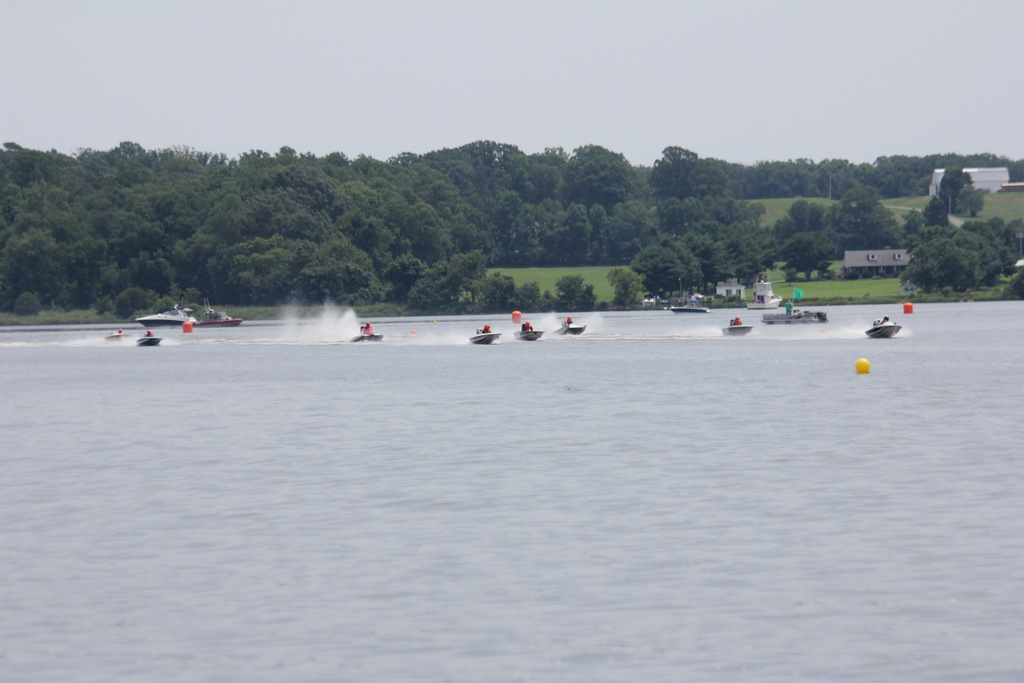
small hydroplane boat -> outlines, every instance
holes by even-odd
[[[383,335],[374,333],[372,326],[368,323],[360,326],[360,334],[351,339],[352,342],[379,342],[383,340]]]
[[[490,344],[500,338],[501,333],[492,332],[489,325],[485,325],[483,328],[477,329],[477,334],[470,337],[470,342],[473,344],[481,344],[483,345]]]
[[[752,326],[747,324],[743,324],[738,316],[729,322],[731,323],[727,327],[723,328],[723,333],[727,336],[740,336],[745,335],[752,330]]]
[[[535,341],[540,339],[543,334],[543,331],[538,331],[534,330],[529,322],[524,322],[520,330],[515,331],[514,335],[516,339],[527,341]]]
[[[874,321],[871,328],[865,331],[868,337],[875,338],[890,338],[897,334],[903,327],[891,321],[887,315],[882,318]]]
[[[563,320],[561,327],[554,332],[559,335],[580,335],[585,331],[587,326],[574,324],[570,315],[564,322]]]
[[[131,337],[122,331],[124,330],[119,328],[116,332],[106,336],[105,339],[107,341],[122,341]]]
[[[137,346],[156,346],[160,344],[161,338],[154,336],[151,331],[147,330],[146,334],[142,337],[136,340]]]

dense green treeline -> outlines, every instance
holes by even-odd
[[[126,316],[166,301],[199,301],[204,296],[224,306],[331,302],[353,305],[390,302],[409,312],[494,311],[589,303],[586,293],[568,281],[554,295],[516,284],[488,267],[630,265],[645,278],[646,289],[705,288],[726,277],[749,277],[771,265],[787,242],[801,232],[815,232],[815,217],[792,212],[781,227],[761,225],[762,206],[742,199],[763,196],[827,196],[827,175],[839,207],[816,222],[833,251],[883,235],[895,247],[903,237],[903,226],[869,224],[881,215],[878,197],[926,191],[936,157],[883,159],[866,168],[839,162],[781,162],[744,167],[699,157],[688,150],[670,146],[651,167],[632,167],[622,155],[595,145],[526,155],[514,146],[481,140],[461,147],[381,161],[335,153],[320,158],[284,147],[275,154],[255,150],[236,159],[183,147],[151,151],[128,141],[109,151],[81,150],[72,156],[26,149],[6,142],[0,156],[0,307],[93,308]],[[948,165],[1009,165],[1012,179],[1021,179],[1022,164],[989,156],[941,157]]]
[[[1024,160],[1014,160],[992,154],[935,154],[921,157],[898,156],[878,158],[873,164],[853,164],[844,160],[824,160],[819,162],[803,159],[786,161],[760,162],[750,166],[721,162],[722,166],[734,188],[734,193],[747,199],[762,199],[796,197],[816,197],[840,199],[850,190],[860,186],[872,187],[884,198],[927,196],[933,171],[940,168],[971,168],[1008,167],[1012,183],[1024,180]]]

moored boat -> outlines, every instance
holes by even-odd
[[[752,298],[746,307],[753,310],[760,309],[774,309],[778,307],[783,298],[773,293],[771,283],[763,279],[760,275],[758,280],[754,285]]]
[[[762,315],[762,322],[766,324],[821,324],[829,322],[827,314],[823,311],[803,311],[795,308],[790,310],[773,313],[766,313]]]
[[[137,318],[134,321],[146,327],[161,326],[179,326],[186,322],[196,323],[197,321],[195,317],[191,315],[193,309],[189,308],[184,308],[179,305],[177,305],[172,308],[160,313],[150,315]]]
[[[673,306],[668,309],[674,313],[710,313],[711,309],[702,305],[703,296],[699,294],[693,294],[683,306]]]
[[[890,338],[897,334],[903,327],[891,321],[888,316],[882,317],[884,318],[873,321],[871,329],[866,330],[866,335],[871,338]]]
[[[205,305],[205,311],[203,319],[196,321],[193,326],[200,327],[221,327],[238,326],[245,320],[241,318],[233,318],[223,311],[218,312],[211,308],[207,299]]]

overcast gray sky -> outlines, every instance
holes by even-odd
[[[150,149],[182,145],[235,157],[254,148],[275,153],[282,145],[321,156],[334,151],[384,160],[402,152],[422,153],[484,139],[516,145],[526,153],[596,144],[625,155],[634,164],[651,165],[668,145],[686,147],[701,156],[748,164],[764,160],[839,158],[868,163],[880,156],[987,152],[1024,159],[1022,52],[1024,0],[631,0],[627,1],[349,0],[324,1],[224,0],[6,0],[0,8],[0,139],[30,148],[73,153],[80,148],[109,149],[128,139]]]

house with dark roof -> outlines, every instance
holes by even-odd
[[[905,249],[891,249],[887,247],[879,250],[867,250],[845,251],[841,273],[843,277],[856,270],[862,277],[883,276],[889,277],[898,275],[908,264],[910,256]]]

